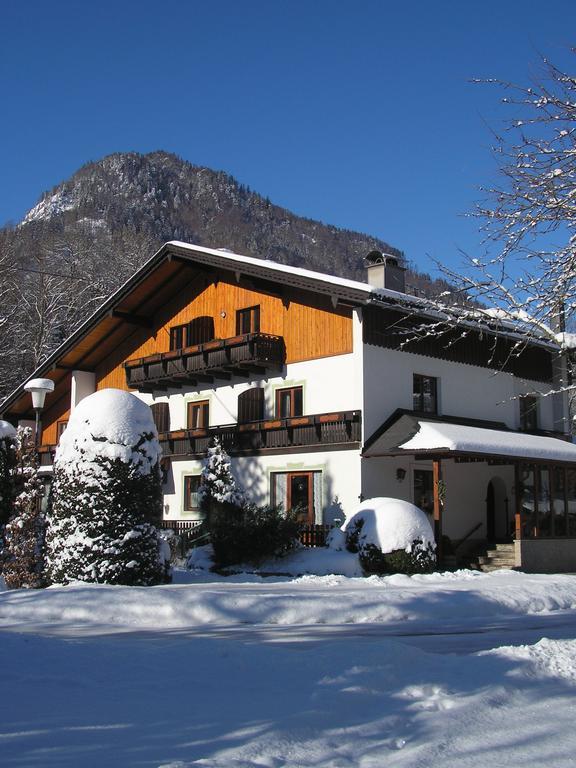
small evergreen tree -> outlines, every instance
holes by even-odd
[[[239,486],[232,475],[230,458],[218,439],[214,437],[214,443],[208,450],[207,462],[202,470],[199,490],[201,501],[201,509],[204,513],[209,525],[236,515],[240,512],[245,504],[245,494]]]
[[[110,584],[149,585],[166,581],[168,565],[162,559],[160,542],[156,528],[162,518],[162,501],[160,471],[161,452],[151,412],[148,406],[131,394],[117,390],[102,390],[84,399],[74,410],[56,453],[51,505],[48,517],[47,548],[47,573],[51,583],[68,583],[75,580]]]
[[[46,520],[41,508],[44,486],[38,474],[38,459],[31,428],[19,427],[17,432],[16,441],[16,460],[13,472],[15,496],[13,514],[5,527],[2,557],[2,570],[7,588],[40,588],[46,585],[44,573],[45,540]]]
[[[4,421],[0,421],[0,552],[2,548],[2,543],[3,529],[14,511],[15,490],[14,477],[14,472],[16,464],[16,431],[12,425]]]

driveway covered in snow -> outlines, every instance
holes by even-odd
[[[3,766],[274,766],[479,766],[574,765],[576,703],[576,577],[462,572],[455,574],[361,579],[338,576],[264,579],[245,576],[224,579],[199,574],[192,582],[152,588],[83,586],[0,593],[0,639],[3,660],[0,705],[0,747]]]

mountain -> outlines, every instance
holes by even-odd
[[[236,252],[345,276],[362,278],[362,257],[375,248],[400,255],[397,249],[378,239],[297,216],[246,187],[225,173],[193,165],[171,154],[159,151],[145,155],[134,153],[115,154],[84,166],[68,180],[42,196],[41,200],[27,215],[21,225],[48,223],[65,228],[91,227],[97,237],[125,226],[155,238],[158,243],[176,239],[212,247],[225,247]]]
[[[246,187],[227,174],[191,164],[170,153],[159,151],[148,154],[120,153],[84,165],[72,177],[45,194],[19,225],[0,230],[0,344],[9,351],[0,360],[0,395],[5,394],[47,356],[92,311],[166,241],[176,239],[343,276],[364,280],[363,257],[374,248],[403,257],[400,250],[377,238],[299,217]],[[434,281],[428,276],[409,269],[407,279],[417,293],[434,296],[447,288],[443,281]]]

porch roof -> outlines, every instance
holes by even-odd
[[[365,457],[397,456],[418,454],[450,457],[469,456],[503,459],[576,464],[576,444],[555,437],[543,436],[430,419],[412,414],[404,413],[382,430],[375,433],[366,443],[363,453]]]

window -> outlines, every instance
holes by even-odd
[[[434,377],[414,374],[413,379],[413,409],[418,412],[436,414],[437,412],[437,379]]]
[[[531,395],[526,395],[519,398],[520,414],[520,429],[526,431],[538,430],[538,397]]]
[[[178,350],[189,346],[193,346],[213,340],[215,336],[214,329],[214,319],[210,316],[199,316],[185,324],[174,326],[170,329],[170,350]]]
[[[183,504],[184,511],[199,511],[200,506],[200,502],[198,490],[200,485],[201,479],[200,475],[184,476],[184,506]]]
[[[207,429],[209,425],[209,401],[201,401],[189,402],[187,406],[187,429]]]
[[[184,348],[188,342],[188,323],[170,328],[170,350],[176,350]]]
[[[433,473],[431,470],[414,470],[413,478],[414,480],[414,504],[428,514],[433,516],[434,508]]]
[[[299,386],[289,388],[276,390],[275,414],[277,418],[288,418],[303,415],[303,388]]]
[[[260,305],[237,310],[236,315],[236,335],[242,335],[252,333],[258,333],[260,330]]]
[[[64,421],[58,421],[57,424],[57,441],[58,443],[60,439],[65,430],[66,430],[68,422],[67,420],[62,420]]]
[[[271,474],[271,501],[273,505],[281,505],[284,510],[296,510],[298,522],[312,524],[322,519],[322,471],[301,471],[299,472],[280,472]]]

